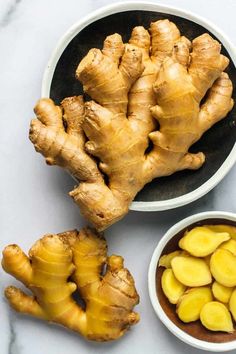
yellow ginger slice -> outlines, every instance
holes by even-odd
[[[229,233],[230,237],[235,240],[236,240],[236,226],[228,225],[206,225],[207,228],[215,232],[225,232]]]
[[[233,255],[230,251],[223,249],[219,249],[214,252],[214,253],[211,258],[210,262],[210,266],[211,272],[216,281],[223,285],[227,287],[232,287],[236,286],[236,256]]]
[[[200,319],[203,326],[212,331],[234,332],[233,331],[233,325],[230,313],[225,305],[217,301],[213,301],[205,304],[202,309],[200,315]]]
[[[179,299],[186,289],[186,287],[177,280],[173,273],[172,269],[167,269],[163,272],[161,280],[162,289],[165,295],[168,299],[170,303],[175,304],[177,303]]]
[[[234,255],[236,256],[236,240],[232,239],[230,239],[230,240],[223,243],[222,244],[219,248],[221,249],[225,249],[229,251]]]
[[[171,268],[171,262],[173,258],[182,254],[184,252],[182,251],[177,250],[177,251],[172,252],[168,254],[161,256],[159,260],[159,265],[160,267]]]
[[[234,289],[230,298],[229,305],[229,309],[232,315],[234,320],[236,321],[236,289]]]
[[[229,233],[225,232],[217,232],[213,231],[203,226],[199,226],[201,227],[196,227],[190,231],[185,234],[183,238],[180,239],[179,243],[179,247],[185,250],[194,256],[199,257],[203,257],[207,256],[215,251],[217,247],[225,241],[230,239]]]
[[[171,264],[175,277],[183,284],[190,287],[197,287],[206,285],[211,283],[212,279],[211,274],[209,268],[204,260],[193,257],[178,256],[172,259]]]
[[[212,301],[212,295],[211,291],[209,287],[200,287],[198,288],[193,288],[185,292],[181,297],[177,305],[177,312],[178,316],[182,321],[186,323],[198,320],[200,317],[200,313],[203,306],[207,303],[211,301]]]
[[[219,301],[227,304],[229,302],[231,295],[233,291],[233,288],[227,287],[226,287],[222,285],[216,281],[215,281],[212,286],[212,291],[215,298]]]

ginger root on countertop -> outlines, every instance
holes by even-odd
[[[16,311],[37,317],[42,319],[60,324],[72,330],[80,333],[88,339],[98,341],[105,341],[117,339],[123,335],[129,327],[139,321],[139,315],[133,311],[133,307],[139,302],[139,297],[136,291],[133,278],[127,269],[123,268],[123,258],[115,255],[107,257],[107,247],[105,239],[99,234],[87,228],[79,232],[75,230],[59,234],[46,235],[35,243],[29,252],[29,257],[16,245],[9,245],[4,249],[2,264],[4,270],[20,281],[33,292],[33,296],[26,295],[22,290],[12,286],[6,288],[5,295],[9,303]],[[85,304],[85,310],[73,299],[72,295],[78,289]]]
[[[202,152],[194,154],[188,152],[189,148],[214,124],[226,116],[233,106],[232,93],[232,82],[224,71],[230,61],[221,53],[221,45],[208,34],[204,34],[196,38],[191,42],[185,37],[181,35],[176,25],[168,20],[160,20],[151,24],[149,31],[140,26],[134,28],[128,44],[123,44],[121,36],[116,34],[106,37],[102,51],[93,47],[77,66],[76,76],[83,86],[84,92],[93,99],[84,104],[82,96],[69,97],[62,101],[61,107],[55,105],[52,100],[46,98],[39,100],[35,108],[37,118],[31,121],[30,138],[36,149],[45,157],[48,164],[62,166],[72,174],[80,183],[70,194],[79,206],[82,214],[99,230],[103,230],[124,216],[128,211],[130,203],[145,184],[157,177],[170,175],[184,169],[199,169],[206,159]],[[153,144],[151,151],[147,150],[150,138]]]

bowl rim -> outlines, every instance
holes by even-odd
[[[166,314],[162,308],[159,302],[156,291],[156,270],[159,258],[165,246],[169,241],[172,238],[178,233],[185,228],[199,221],[207,219],[224,219],[234,221],[236,221],[236,214],[230,212],[216,211],[208,211],[195,214],[190,216],[178,222],[171,227],[164,235],[160,240],[155,249],[152,255],[148,271],[148,288],[150,300],[154,310],[156,314],[164,325],[178,338],[184,342],[196,348],[209,351],[222,352],[231,350],[236,349],[236,339],[230,342],[218,343],[212,343],[198,339],[188,334],[181,329],[172,322]]]
[[[206,19],[189,11],[173,6],[168,6],[157,3],[146,1],[122,1],[99,8],[76,22],[62,35],[52,53],[45,69],[42,82],[41,93],[41,97],[49,97],[51,84],[54,72],[59,59],[64,50],[73,38],[84,28],[94,21],[105,17],[115,13],[133,10],[138,10],[155,11],[182,17],[201,25],[214,34],[224,46],[227,50],[234,64],[236,65],[236,50],[233,44],[223,32],[215,25]],[[129,208],[130,210],[141,211],[158,211],[176,208],[190,203],[205,195],[219,183],[231,169],[236,161],[236,142],[231,151],[225,160],[216,172],[204,183],[199,187],[192,191],[175,198],[158,201],[133,201]]]

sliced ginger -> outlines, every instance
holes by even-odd
[[[227,287],[232,287],[236,286],[236,256],[235,256],[229,251],[225,249],[219,249],[214,252],[214,253],[211,258],[210,262],[210,266],[211,272],[216,281],[221,284]]]
[[[231,295],[233,291],[233,288],[226,287],[222,285],[216,281],[215,281],[212,286],[212,292],[216,300],[217,300],[223,303],[228,303],[230,299]]]
[[[2,265],[5,271],[15,277],[31,290],[34,296],[27,295],[18,288],[11,286],[6,288],[5,295],[9,303],[16,311],[34,316],[48,321],[57,323],[80,333],[88,339],[98,341],[114,340],[122,336],[130,326],[138,322],[140,316],[132,310],[139,301],[139,297],[136,291],[133,278],[127,269],[123,268],[123,258],[115,255],[107,258],[107,247],[105,238],[89,229],[83,229],[79,234],[76,230],[54,235],[47,235],[35,243],[29,252],[28,258],[17,245],[11,245],[6,247],[3,252]],[[81,308],[71,296],[77,288],[86,305],[85,309]],[[103,276],[102,272],[105,263],[107,268]]]
[[[177,304],[176,311],[179,318],[185,323],[187,323],[201,319],[202,324],[209,330],[216,331],[233,332],[233,325],[230,312],[236,322],[236,281],[236,227],[228,225],[204,225],[193,229],[185,234],[179,241],[178,245],[182,250],[178,249],[168,254],[163,255],[159,261],[159,266],[167,268],[163,273],[161,281],[163,291],[170,303]],[[179,296],[184,287],[190,287]],[[206,286],[213,281],[212,285]]]
[[[230,313],[225,305],[217,301],[213,301],[205,304],[202,308],[200,315],[200,319],[203,326],[212,331],[234,332],[233,331],[233,325]]]
[[[221,54],[221,44],[206,33],[196,38],[191,42],[182,35],[175,24],[166,19],[151,23],[149,31],[140,25],[133,29],[129,43],[124,44],[119,34],[110,35],[105,39],[103,49],[92,48],[79,64],[76,70],[76,78],[82,83],[84,91],[92,99],[84,103],[82,96],[65,98],[59,108],[48,98],[40,99],[35,108],[37,119],[32,120],[30,130],[30,138],[36,150],[44,156],[48,165],[60,165],[76,178],[80,183],[70,194],[80,208],[82,214],[100,230],[104,229],[123,217],[129,211],[129,206],[136,195],[145,185],[155,178],[169,175],[184,169],[196,170],[204,164],[205,157],[202,152],[190,153],[189,148],[209,129],[217,122],[225,117],[233,107],[232,92],[232,82],[224,71],[230,60]],[[153,145],[151,151],[147,152],[150,140]]]
[[[194,256],[199,257],[205,257],[209,255],[215,251],[217,247],[225,241],[229,241],[230,237],[229,233],[225,232],[219,232],[213,231],[203,226],[199,226],[201,227],[196,227],[190,231],[185,234],[183,238],[180,239],[179,243],[179,247],[185,250]]]
[[[161,258],[159,260],[159,266],[161,266],[167,268],[171,268],[171,262],[174,257],[178,256],[183,254],[183,251],[175,251],[173,252],[172,252],[168,254],[161,256]]]
[[[234,239],[230,239],[230,240],[223,243],[222,244],[219,248],[221,249],[225,249],[229,251],[235,256],[236,256],[236,240]]]
[[[167,269],[163,272],[161,280],[162,289],[165,295],[168,299],[170,303],[175,304],[176,304],[181,296],[184,292],[186,288],[183,284],[178,281],[174,275],[172,269]]]
[[[206,227],[215,232],[216,232],[220,233],[225,232],[229,233],[230,237],[235,240],[236,240],[236,227],[232,225],[208,225],[204,226]]]
[[[236,289],[234,289],[234,291],[232,293],[231,298],[230,296],[229,307],[230,311],[235,321],[236,321]]]
[[[211,283],[212,279],[211,274],[209,268],[204,260],[193,257],[177,256],[172,259],[171,264],[175,276],[183,285],[191,287],[197,287],[206,285]]]
[[[200,317],[200,313],[203,306],[207,303],[211,301],[212,301],[212,295],[211,291],[209,287],[196,287],[198,288],[194,288],[190,289],[183,294],[180,298],[177,305],[177,309],[176,311],[178,315],[178,316],[182,321],[186,323],[198,320]]]

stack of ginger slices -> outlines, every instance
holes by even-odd
[[[159,266],[166,268],[162,274],[161,283],[162,289],[169,302],[176,305],[176,312],[181,321],[187,323],[200,320],[203,326],[212,331],[234,332],[233,320],[236,321],[236,227],[228,225],[206,225],[197,227],[185,232],[184,236],[180,239],[179,244],[180,249],[162,256],[159,261]]]

